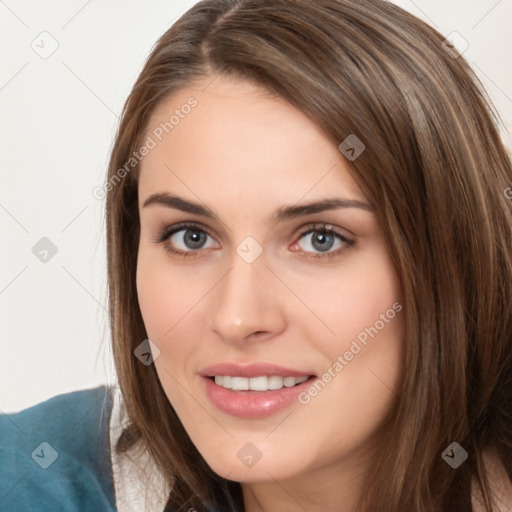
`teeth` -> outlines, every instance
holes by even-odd
[[[285,377],[283,381],[285,387],[293,387],[296,383],[295,378],[293,377]]]
[[[249,390],[249,381],[250,379],[242,377],[232,377],[231,388],[235,390]]]
[[[307,380],[308,376],[298,377],[264,376],[255,377],[251,378],[231,376],[225,376],[215,375],[215,383],[220,386],[237,391],[245,391],[250,390],[257,391],[278,390],[284,387],[292,387]]]
[[[262,377],[251,378],[247,380],[249,380],[249,389],[255,391],[264,391],[268,390],[268,377],[264,376],[260,376]]]
[[[278,376],[270,376],[268,379],[269,389],[271,390],[275,390],[280,389],[283,387],[283,383],[284,379],[282,377]]]

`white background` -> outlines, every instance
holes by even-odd
[[[0,252],[0,413],[19,410],[58,394],[114,381],[114,374],[109,344],[106,305],[106,275],[103,212],[104,202],[93,198],[92,190],[103,183],[109,154],[122,106],[156,39],[196,0],[178,0],[148,3],[140,1],[28,1],[0,0]],[[512,26],[512,0],[414,0],[400,0],[395,2],[432,25],[445,35],[457,30],[469,44],[465,54],[485,86],[504,122],[503,137],[508,147],[512,147],[512,79],[509,38]],[[45,264],[32,253],[32,247],[43,237],[48,237],[59,251]],[[58,42],[58,48],[49,58],[43,59],[31,48],[39,42],[45,30]]]

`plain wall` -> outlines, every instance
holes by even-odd
[[[94,198],[92,191],[103,183],[109,155],[122,106],[153,45],[161,34],[196,1],[182,0],[148,3],[140,1],[34,1],[17,2],[6,0],[0,3],[0,222],[1,229],[0,302],[0,413],[19,410],[58,394],[114,381],[114,371],[109,347],[106,292],[104,201]],[[512,17],[512,1],[404,0],[395,2],[432,25],[445,35],[457,31],[470,45],[464,54],[480,77],[504,122],[503,135],[506,144],[511,148],[512,100],[512,79],[508,43]],[[52,242],[39,242],[44,236]]]

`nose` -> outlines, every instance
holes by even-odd
[[[231,267],[227,274],[216,287],[212,300],[209,315],[210,328],[226,342],[238,344],[250,341],[263,340],[271,338],[285,330],[286,326],[286,318],[281,297],[282,290],[279,290],[279,282],[271,271],[267,268],[265,259],[261,256],[254,262],[248,263],[235,253],[231,261]]]

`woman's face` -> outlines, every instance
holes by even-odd
[[[344,156],[301,111],[247,82],[217,76],[180,90],[158,107],[149,124],[146,155],[142,161],[139,188],[141,230],[137,271],[137,293],[148,337],[158,349],[154,363],[165,393],[195,445],[214,471],[234,481],[259,482],[338,472],[364,461],[378,428],[392,405],[400,379],[403,351],[403,316],[399,281],[371,206],[352,177]],[[167,234],[165,241],[157,242],[163,231]]]

